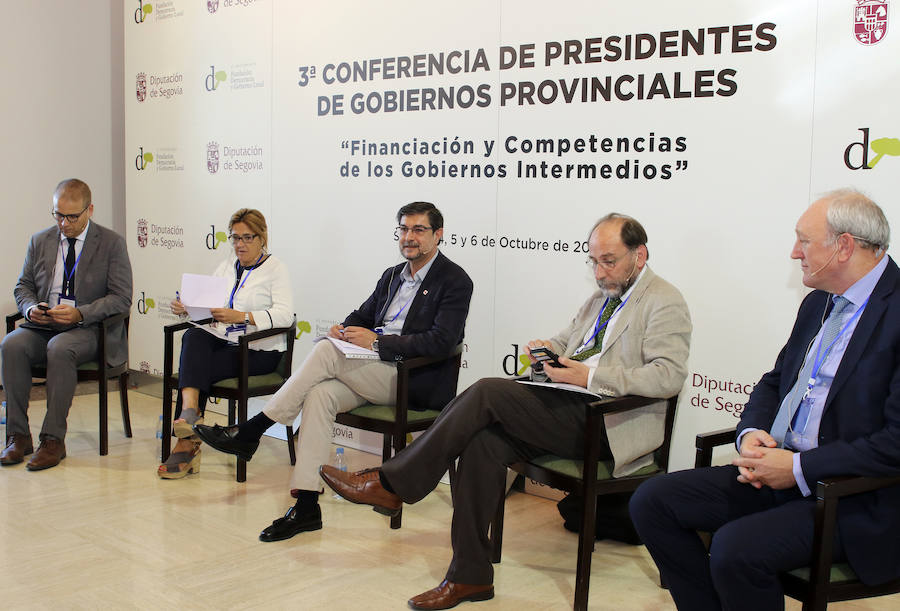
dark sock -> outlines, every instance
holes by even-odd
[[[379,476],[380,482],[383,488],[387,491],[393,494],[397,494],[396,493],[389,483],[385,476],[383,471],[379,470]]]
[[[264,412],[261,412],[244,423],[240,427],[234,439],[247,442],[252,441],[259,441],[267,429],[275,423],[275,421],[266,416]]]
[[[307,513],[315,509],[318,504],[318,491],[298,490],[292,490],[290,494],[296,498],[295,506],[298,512],[302,514]]]

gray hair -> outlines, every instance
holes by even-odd
[[[822,198],[829,200],[826,216],[827,226],[831,235],[830,242],[833,243],[840,234],[849,233],[863,249],[874,250],[877,256],[887,250],[890,240],[890,230],[888,222],[881,208],[872,200],[856,189],[843,188],[826,193]]]

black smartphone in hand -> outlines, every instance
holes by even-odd
[[[539,363],[550,362],[553,367],[565,367],[559,360],[559,356],[548,348],[544,347],[532,348],[530,352],[533,358]]]
[[[50,310],[50,308],[48,305],[42,304],[37,304],[36,308],[37,307],[40,310],[45,312]]]

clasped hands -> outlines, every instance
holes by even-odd
[[[546,360],[543,364],[543,371],[552,382],[563,383],[570,384],[587,388],[589,374],[590,368],[579,361],[560,356],[559,361],[565,367],[555,367]],[[531,350],[540,347],[545,347],[552,350],[552,346],[549,340],[532,340],[526,345],[525,350],[533,365],[537,360],[531,356]]]
[[[345,327],[341,324],[336,324],[331,327],[328,334],[331,337],[345,341],[364,348],[370,349],[373,343],[379,336],[373,331],[364,327],[354,326]]]
[[[83,320],[81,312],[76,308],[70,305],[64,304],[59,304],[45,311],[35,306],[28,312],[28,318],[31,322],[44,325],[54,324],[67,325],[75,325]],[[49,305],[42,301],[40,305]]]
[[[760,430],[754,430],[745,434],[741,441],[740,456],[732,461],[732,465],[737,466],[739,471],[738,482],[749,484],[758,489],[765,485],[773,489],[785,489],[795,486],[796,482],[793,472],[793,456],[794,452],[777,447],[777,442],[768,432]]]

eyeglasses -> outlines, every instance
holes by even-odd
[[[88,208],[88,206],[78,213],[76,214],[64,214],[57,211],[51,211],[51,216],[58,222],[62,222],[64,219],[68,221],[68,223],[74,223],[79,220],[79,219]]]
[[[633,251],[629,251],[629,252],[621,256],[613,258],[614,257],[604,257],[599,260],[596,260],[590,257],[585,260],[585,264],[595,272],[598,266],[607,271],[609,271],[615,268],[619,262]]]
[[[238,242],[242,242],[246,244],[250,244],[259,234],[245,234],[241,235],[233,234],[228,237],[228,238],[231,243],[236,245]]]
[[[432,230],[433,232],[433,228],[429,226],[415,225],[411,227],[407,227],[403,225],[400,225],[394,229],[394,236],[398,238],[402,236],[410,233],[417,237],[423,236],[427,231]]]

